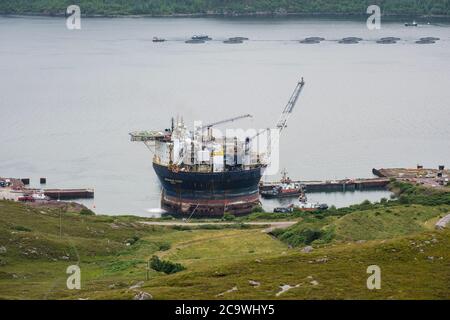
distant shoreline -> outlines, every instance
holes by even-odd
[[[85,18],[273,18],[298,17],[343,18],[365,18],[369,16],[365,14],[349,13],[284,13],[282,14],[270,12],[256,12],[252,13],[194,13],[172,14],[163,15],[153,14],[82,14],[81,16]],[[66,15],[62,13],[35,13],[31,12],[17,13],[4,13],[0,12],[0,16],[11,17],[65,17]],[[415,15],[383,14],[382,17],[392,19],[400,18],[419,19],[450,19],[450,15]]]

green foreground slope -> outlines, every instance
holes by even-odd
[[[68,212],[63,213],[61,232],[59,211],[51,208],[32,208],[22,204],[0,201],[0,299],[132,299],[141,292],[150,293],[154,299],[413,299],[450,299],[450,232],[433,230],[435,221],[450,211],[449,205],[429,206],[393,203],[365,210],[358,209],[346,214],[330,211],[330,215],[297,215],[298,223],[286,230],[273,232],[278,237],[262,232],[263,228],[250,228],[243,225],[187,228],[143,225],[139,217],[125,217],[86,216]],[[186,269],[171,275],[151,269],[146,280],[146,262],[154,255],[165,261],[181,264]],[[65,268],[76,263],[81,267],[81,290],[67,290]],[[366,286],[368,265],[379,265],[382,271],[382,289],[371,291]],[[301,250],[306,244],[298,236],[305,228],[321,231],[327,237],[311,239],[312,252]],[[291,285],[291,289],[279,295],[281,285]],[[292,237],[282,238],[286,232]]]
[[[287,1],[277,0],[268,1],[256,0],[245,1],[233,0],[228,1],[216,0],[193,0],[187,1],[165,0],[135,0],[131,1],[111,0],[107,1],[95,0],[32,0],[2,0],[0,4],[0,13],[15,14],[27,13],[44,14],[64,14],[65,9],[72,4],[78,4],[81,8],[83,14],[114,15],[137,15],[141,14],[156,15],[185,14],[243,14],[266,13],[291,13],[314,14],[350,14],[365,15],[368,6],[374,4],[380,5],[384,14],[395,15],[450,15],[450,4],[448,0],[379,0],[375,1],[361,0],[291,0]]]

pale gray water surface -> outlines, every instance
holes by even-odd
[[[300,179],[326,179],[370,177],[372,167],[414,166],[418,163],[433,167],[442,164],[450,165],[450,27],[445,23],[406,29],[401,22],[384,23],[381,30],[370,32],[362,21],[295,19],[128,18],[116,19],[83,19],[81,31],[67,31],[64,18],[0,17],[0,114],[2,126],[0,137],[0,176],[29,177],[36,183],[40,176],[48,177],[49,187],[95,187],[96,199],[86,203],[91,207],[95,204],[97,212],[112,214],[126,213],[149,215],[149,209],[159,207],[159,186],[151,166],[151,153],[142,145],[129,142],[128,134],[131,130],[169,127],[171,116],[179,114],[189,123],[195,120],[214,121],[245,113],[252,113],[255,119],[240,121],[238,126],[264,128],[274,124],[300,76],[304,76],[307,84],[281,141],[281,166],[287,168],[291,176]],[[340,206],[368,199],[375,200],[387,195],[384,191],[375,193],[323,194],[311,195],[310,199]],[[216,39],[237,36],[249,37],[252,41],[237,45],[223,44],[220,40],[198,45],[188,45],[182,41],[196,33],[206,33]],[[295,41],[310,36],[320,36],[330,40],[353,36],[369,40],[355,45],[346,45],[328,41],[313,45],[301,44]],[[404,39],[393,45],[376,44],[374,40],[388,35]],[[438,37],[442,40],[432,45],[416,45],[414,41],[427,36]],[[152,43],[153,35],[177,41]],[[277,205],[269,201],[268,208]]]

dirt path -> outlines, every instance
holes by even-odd
[[[177,222],[171,221],[163,222],[165,221],[144,221],[139,222],[146,225],[167,226],[191,226],[214,225],[234,225],[237,223],[231,222],[185,222],[181,221]],[[275,229],[284,229],[289,227],[293,225],[299,221],[269,221],[265,222],[241,222],[246,225],[257,226],[262,226],[260,227],[268,226],[262,231],[268,233]]]

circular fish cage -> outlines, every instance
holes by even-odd
[[[396,40],[388,39],[381,39],[377,41],[375,41],[379,44],[396,44],[397,42]]]
[[[316,40],[311,40],[305,39],[298,42],[301,42],[299,43],[306,44],[317,44],[321,42],[322,41]]]
[[[394,37],[384,37],[379,39],[381,40],[379,41],[400,41],[401,39],[402,38]]]
[[[436,42],[432,40],[419,40],[414,43],[418,44],[435,44]]]

